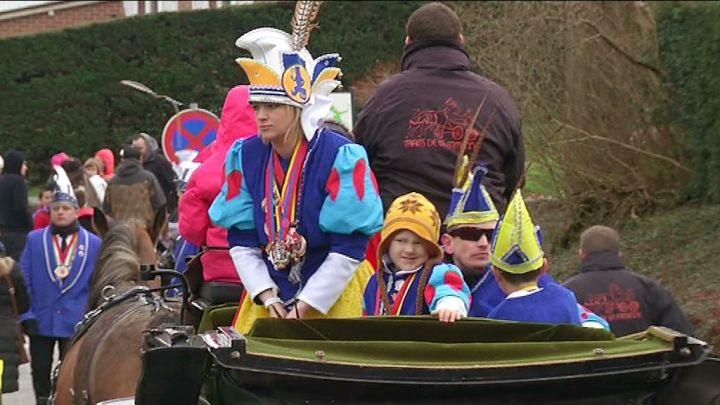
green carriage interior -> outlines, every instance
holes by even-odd
[[[265,356],[331,363],[376,366],[451,368],[501,367],[591,360],[662,352],[672,349],[672,342],[652,334],[634,339],[615,339],[613,335],[603,330],[576,327],[569,325],[549,325],[500,322],[484,319],[475,319],[449,324],[440,324],[436,319],[421,317],[397,317],[393,318],[371,318],[327,320],[312,320],[288,322],[273,319],[257,323],[246,337],[247,353]]]
[[[532,324],[479,319],[469,319],[453,324],[441,324],[434,317],[375,317],[351,319],[288,321],[273,319],[260,319],[245,337],[247,353],[263,356],[312,361],[318,360],[318,352],[322,352],[323,363],[353,364],[372,366],[434,367],[472,367],[528,365],[555,362],[589,361],[633,355],[657,353],[673,350],[674,337],[669,331],[653,327],[647,332],[618,339],[604,330],[561,325]],[[235,308],[230,305],[208,310],[200,325],[198,333],[230,325]]]

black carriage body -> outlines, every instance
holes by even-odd
[[[249,403],[316,404],[335,403],[429,404],[452,403],[509,404],[713,404],[713,398],[720,398],[720,362],[706,359],[710,349],[704,342],[663,329],[654,328],[632,340],[639,342],[637,351],[618,352],[616,348],[625,344],[610,343],[602,333],[567,327],[482,321],[453,329],[429,319],[417,318],[295,321],[271,320],[258,322],[248,336],[241,336],[228,327],[202,335],[211,365],[205,384],[206,396],[211,403],[220,405]],[[587,356],[578,358],[569,352],[565,360],[557,347],[562,344],[580,349],[598,346]],[[528,355],[527,361],[513,357],[513,343],[550,353]],[[469,361],[433,361],[445,355],[458,355],[458,351],[468,353]],[[495,358],[481,351],[502,346],[510,349]],[[645,342],[663,340],[666,350],[649,350]],[[370,352],[384,342],[391,348],[381,356]],[[418,350],[394,350],[403,343],[418,346]],[[429,346],[437,351],[425,361],[423,353]],[[473,336],[470,331],[486,333],[484,339]],[[488,362],[475,362],[472,356],[488,358]],[[498,336],[506,336],[506,341],[497,347]],[[344,346],[349,353],[335,353]],[[363,346],[368,348],[367,357],[362,356]],[[195,339],[197,349],[204,345]],[[416,335],[416,340],[401,340]],[[523,341],[512,341],[521,336]]]

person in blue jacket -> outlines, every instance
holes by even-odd
[[[499,217],[498,213],[489,194],[483,184],[487,168],[478,165],[463,186],[453,189],[450,208],[445,221],[446,231],[442,236],[442,242],[446,253],[451,256],[452,262],[462,270],[463,276],[470,289],[472,298],[468,316],[475,317],[487,317],[492,310],[508,296],[501,288],[492,270],[490,259],[491,243]],[[609,328],[608,322],[578,304],[578,310],[584,326]],[[538,287],[544,287],[551,283],[558,284],[545,269],[538,279]]]
[[[452,190],[450,208],[444,224],[446,231],[441,238],[445,252],[451,257],[453,263],[461,269],[465,280],[471,290],[472,300],[468,315],[472,317],[486,317],[494,307],[504,300],[506,296],[493,274],[490,262],[490,246],[499,218],[498,212],[489,194],[483,184],[487,171],[483,165],[477,165],[463,185]],[[542,273],[538,282],[540,286],[555,281],[546,273]]]
[[[20,262],[20,267],[24,275],[31,298],[30,309],[21,315],[23,328],[30,337],[30,351],[33,386],[38,404],[45,404],[50,393],[50,375],[54,349],[58,344],[61,359],[65,354],[69,340],[75,332],[75,325],[82,320],[87,307],[92,274],[100,248],[101,240],[78,224],[78,203],[68,178],[63,169],[56,165],[55,190],[51,207],[51,225],[30,232]]]
[[[498,224],[491,243],[490,258],[493,267],[492,272],[506,296],[504,300],[490,311],[487,318],[527,322],[582,325],[577,302],[573,293],[557,283],[548,283],[543,286],[539,286],[539,278],[547,270],[547,260],[542,249],[540,229],[533,224],[519,189],[510,202],[503,218]]]

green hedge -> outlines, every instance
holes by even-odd
[[[688,189],[691,197],[713,202],[720,202],[720,98],[718,94],[720,86],[720,6],[715,2],[703,3],[691,2],[691,4],[674,3],[658,8],[658,31],[662,62],[667,76],[667,80],[672,98],[670,102],[673,121],[683,130],[687,157],[695,172],[695,179]]]
[[[164,13],[99,24],[84,28],[0,41],[0,150],[19,148],[28,154],[35,180],[47,175],[49,155],[61,150],[76,156],[89,156],[102,147],[116,148],[130,134],[143,130],[159,137],[165,122],[174,113],[170,105],[135,92],[119,83],[122,79],[141,81],[161,94],[166,94],[186,102],[197,102],[202,107],[219,114],[227,89],[246,82],[245,75],[233,60],[247,53],[233,46],[236,38],[255,27],[269,26],[289,31],[294,3],[283,2],[194,12]],[[405,21],[419,2],[333,2],[325,2],[319,18],[320,28],[313,32],[309,48],[314,55],[336,51],[342,55],[343,81],[346,87],[362,76],[378,62],[398,59],[402,53]]]

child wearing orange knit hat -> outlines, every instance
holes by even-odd
[[[455,265],[442,263],[443,253],[438,243],[441,222],[436,209],[430,201],[419,193],[410,193],[399,197],[393,202],[387,212],[378,250],[379,265],[378,269],[369,280],[364,293],[363,311],[365,315],[375,316],[386,315],[409,315],[434,314],[442,321],[454,321],[465,317],[469,308],[470,292],[463,279],[461,271]]]

